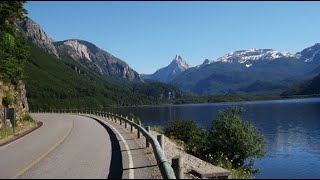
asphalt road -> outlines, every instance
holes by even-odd
[[[115,172],[110,165],[113,147],[108,131],[96,121],[86,117],[74,115],[60,114],[38,114],[31,114],[34,119],[43,121],[43,126],[27,135],[7,145],[0,147],[0,178],[75,178],[108,178],[110,171]]]

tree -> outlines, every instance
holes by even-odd
[[[23,8],[23,5],[27,2],[25,1],[1,1],[0,4],[0,26],[4,26],[6,24],[11,24],[11,25],[17,20],[24,18],[27,13],[27,10]]]
[[[209,129],[208,140],[208,152],[215,154],[223,153],[232,163],[233,167],[239,167],[244,166],[244,162],[246,159],[250,159],[250,164],[253,165],[253,158],[260,158],[264,157],[265,153],[265,140],[264,136],[257,131],[249,122],[242,121],[241,115],[244,109],[237,107],[232,107],[225,111],[220,113],[219,117],[217,119],[213,120],[211,128]]]
[[[26,46],[26,41],[16,27],[14,23],[16,21],[24,18],[27,11],[23,7],[25,1],[1,1],[0,4],[0,65],[1,63],[0,70],[0,75],[3,79],[8,81],[15,85],[17,85],[19,81],[23,79],[23,73],[24,65],[29,55],[29,50],[27,44]]]

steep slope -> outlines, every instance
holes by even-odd
[[[176,94],[176,97],[182,96],[181,95],[180,91],[174,87],[168,85],[164,85],[163,89],[153,92],[153,89],[157,87],[152,84],[143,82],[132,83],[124,82],[119,84],[117,81],[111,81],[103,75],[99,75],[93,72],[72,59],[64,59],[63,61],[54,56],[49,54],[42,49],[30,42],[31,51],[31,55],[25,67],[26,75],[25,74],[27,95],[31,111],[32,110],[43,110],[71,108],[98,108],[114,106],[123,106],[149,104],[155,104],[166,101],[172,98],[169,94]],[[137,89],[144,89],[139,92]],[[149,94],[144,94],[144,92],[149,92]]]
[[[25,37],[32,42],[38,46],[42,48],[49,53],[54,55],[57,57],[59,57],[56,47],[53,45],[53,41],[41,27],[35,22],[32,19],[28,18],[25,20],[17,21],[17,25],[20,30]]]
[[[126,79],[130,81],[140,81],[142,80],[139,74],[131,68],[129,66],[127,63],[109,53],[99,48],[93,44],[89,42],[75,39],[65,40],[66,41],[55,42],[54,44],[57,48],[60,54],[64,54],[61,56],[69,56],[79,62],[93,71],[105,76],[115,78],[121,78]]]
[[[315,45],[307,48],[302,51],[297,53],[296,56],[298,56],[298,57],[306,62],[311,62],[316,63],[320,61],[320,43],[316,43]]]
[[[192,67],[186,62],[188,61],[183,60],[181,56],[177,55],[175,57],[169,65],[158,70],[154,73],[150,75],[143,75],[143,79],[148,79],[157,80],[163,82],[168,82],[170,81],[179,75],[183,72]]]
[[[39,24],[28,18],[25,20],[16,22],[17,26],[26,38],[49,53],[54,55],[62,60],[68,59],[72,59],[79,62],[82,66],[86,67],[95,73],[103,75],[110,79],[119,80],[142,81],[140,75],[130,67],[127,63],[107,52],[99,48],[92,43],[81,40],[72,39],[58,42],[54,42],[45,31],[41,28]]]

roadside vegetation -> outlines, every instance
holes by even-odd
[[[177,142],[185,148],[186,152],[191,154],[214,165],[222,167],[229,170],[231,173],[231,178],[252,178],[260,171],[254,168],[254,159],[258,158],[259,159],[265,157],[265,146],[266,142],[264,136],[257,131],[254,126],[247,122],[242,120],[241,115],[243,113],[244,109],[236,107],[232,107],[220,113],[219,117],[213,120],[210,128],[207,129],[199,128],[193,120],[177,120],[171,122],[162,130],[166,136]]]
[[[36,125],[38,123],[29,115],[25,115],[22,121],[18,121],[20,122],[16,124],[15,129],[15,135],[26,129],[32,127]],[[8,125],[7,123],[7,128],[0,129],[0,140],[4,139],[10,136],[14,135],[13,133],[13,129],[10,123]]]

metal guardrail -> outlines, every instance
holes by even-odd
[[[152,146],[153,151],[159,168],[162,176],[165,179],[176,179],[175,171],[173,169],[171,165],[167,159],[164,152],[159,143],[157,139],[149,133],[146,129],[139,125],[133,122],[133,120],[108,112],[92,110],[79,110],[81,111],[74,109],[69,109],[65,110],[54,110],[48,112],[51,113],[55,113],[53,112],[62,113],[72,113],[87,114],[94,115],[110,119],[116,118],[115,121],[119,120],[121,125],[122,121],[123,121],[134,127],[138,130],[138,134],[141,133]],[[41,111],[37,111],[35,112],[39,112]]]
[[[176,179],[176,177],[174,171],[171,166],[171,165],[168,161],[165,156],[165,154],[160,145],[157,139],[153,136],[144,128],[130,120],[121,116],[112,114],[113,113],[107,113],[108,116],[112,116],[124,121],[133,126],[139,131],[140,131],[147,140],[152,146],[157,162],[157,164],[159,168],[164,179]]]

